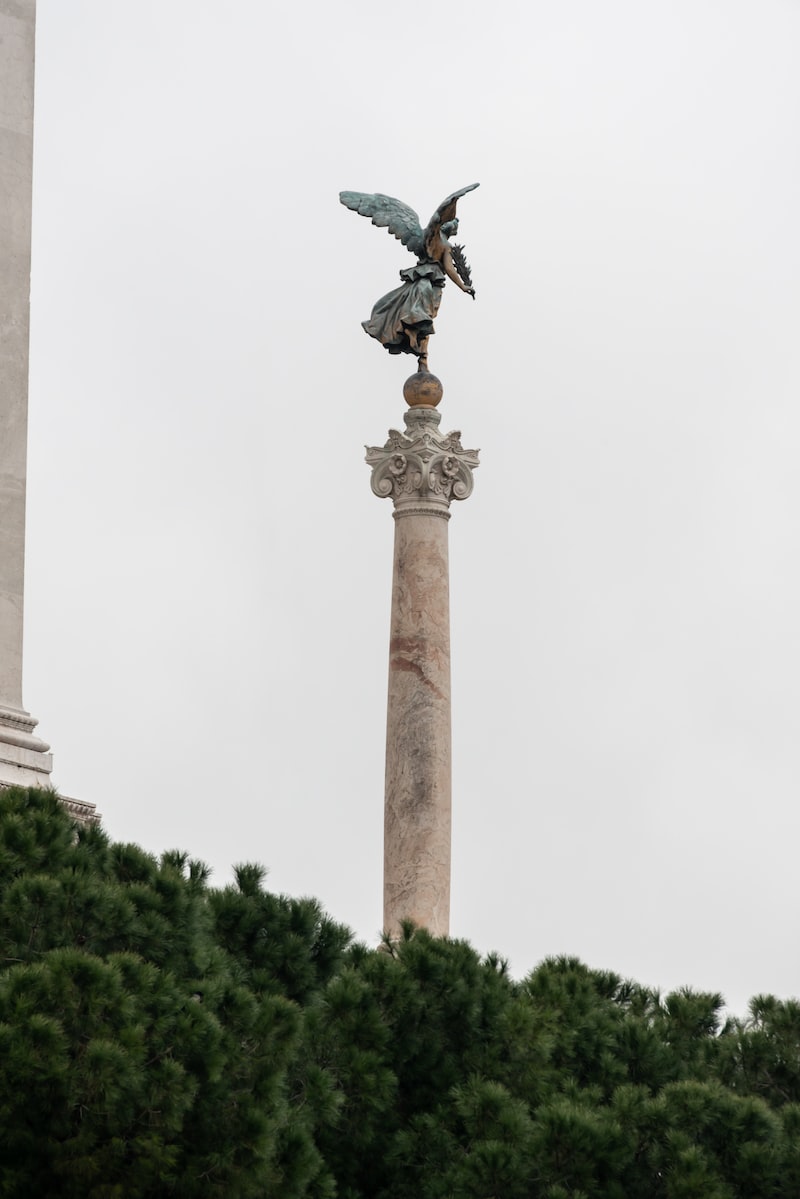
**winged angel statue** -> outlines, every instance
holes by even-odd
[[[418,258],[416,265],[400,271],[401,286],[391,291],[376,302],[369,320],[361,323],[367,333],[381,342],[391,354],[410,353],[417,356],[419,372],[428,370],[428,338],[434,332],[433,321],[438,311],[447,276],[463,291],[474,298],[475,292],[463,248],[448,240],[457,232],[456,206],[459,199],[480,185],[475,183],[451,194],[439,205],[425,230],[421,228],[417,213],[406,204],[387,195],[344,191],[340,193],[341,204],[369,218],[375,226],[386,228]]]

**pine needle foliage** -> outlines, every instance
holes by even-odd
[[[12,789],[0,792],[0,1197],[71,1199],[501,1199],[796,1199],[800,1192],[800,1003],[757,995],[745,1019],[724,1019],[722,996],[683,989],[665,996],[570,957],[546,959],[523,981],[514,981],[499,956],[481,957],[464,941],[437,939],[407,924],[400,939],[369,950],[325,914],[316,901],[272,894],[261,865],[237,865],[232,885],[214,889],[206,866],[177,849],[155,858],[136,845],[116,844],[99,828],[77,830],[51,793]]]

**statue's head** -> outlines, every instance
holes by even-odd
[[[441,225],[441,232],[444,237],[448,238],[455,235],[458,231],[459,223],[458,219],[455,218]]]

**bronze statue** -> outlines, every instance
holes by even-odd
[[[450,195],[440,204],[425,230],[421,228],[417,213],[403,202],[385,195],[344,191],[340,193],[340,203],[362,215],[370,217],[374,225],[386,228],[418,257],[417,265],[399,271],[403,284],[376,301],[369,320],[361,323],[366,332],[381,342],[391,354],[412,353],[418,357],[418,371],[428,371],[428,338],[434,333],[433,320],[437,314],[446,277],[474,299],[475,292],[462,247],[452,244],[449,239],[457,232],[456,206],[459,198],[478,187],[475,183]]]

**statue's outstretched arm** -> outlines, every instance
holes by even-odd
[[[442,259],[442,265],[448,277],[463,291],[474,299],[475,297],[475,289],[470,285],[465,284],[461,278],[455,266],[450,247],[446,245]]]

